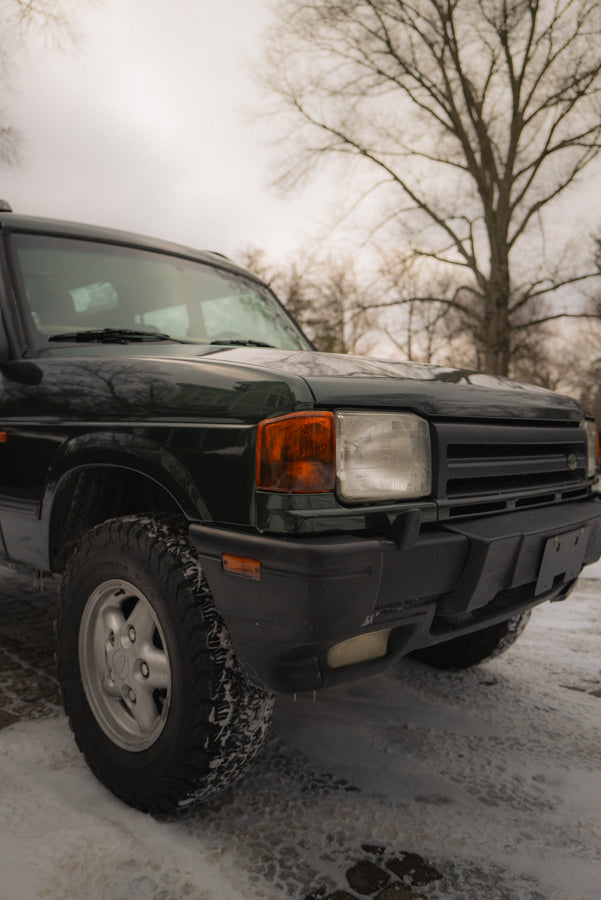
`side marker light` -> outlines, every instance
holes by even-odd
[[[254,559],[235,555],[227,553],[222,553],[222,562],[223,570],[231,574],[239,575],[256,580],[261,580],[261,561]]]

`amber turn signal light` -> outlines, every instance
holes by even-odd
[[[257,580],[261,580],[261,562],[258,560],[227,553],[222,553],[222,563],[224,571],[234,574],[240,575]]]
[[[335,433],[334,416],[331,412],[308,413],[301,412],[262,421],[258,427],[256,467],[257,486],[264,490],[295,493],[328,492],[335,490]]]

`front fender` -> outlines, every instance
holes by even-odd
[[[49,517],[54,499],[61,481],[67,473],[81,467],[106,466],[124,468],[148,477],[167,490],[188,517],[209,521],[213,519],[188,469],[163,444],[143,436],[124,432],[99,431],[73,437],[63,443],[58,450],[49,471],[43,505],[44,518]]]

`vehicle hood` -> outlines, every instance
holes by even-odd
[[[54,347],[37,359],[41,381],[35,388],[6,380],[5,413],[50,415],[67,413],[73,417],[124,416],[132,418],[175,418],[204,416],[254,422],[266,417],[308,408],[391,408],[411,411],[428,417],[501,418],[579,421],[584,416],[581,407],[573,400],[540,388],[472,371],[310,351],[290,351],[252,347],[231,347],[167,343],[158,345],[87,345]]]
[[[307,383],[317,406],[338,407],[402,408],[430,416],[496,417],[579,419],[583,416],[582,408],[572,399],[536,386],[523,384],[504,378],[463,369],[317,352],[241,348],[227,351],[212,358],[220,361],[258,367],[265,372],[300,377]]]

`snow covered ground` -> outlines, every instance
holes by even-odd
[[[0,900],[180,900],[270,900],[364,896],[384,898],[425,897],[434,900],[598,900],[601,896],[601,597],[601,566],[596,566],[566,602],[537,608],[523,636],[505,656],[467,672],[440,673],[406,660],[381,676],[312,696],[278,698],[269,749],[242,783],[210,806],[160,821],[127,808],[100,786],[79,757],[63,715],[18,723],[0,731]],[[413,877],[393,865],[405,853],[419,854]],[[373,882],[359,894],[355,876],[362,866]]]

